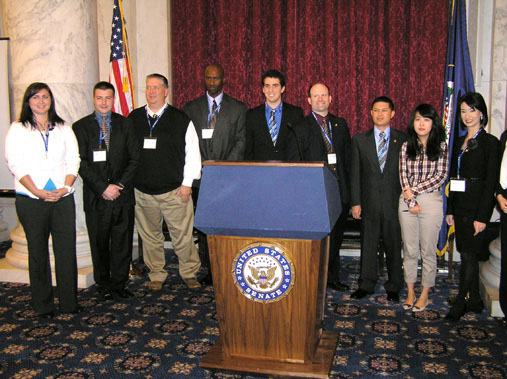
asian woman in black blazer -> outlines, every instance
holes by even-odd
[[[459,291],[455,302],[450,311],[446,316],[446,320],[457,321],[467,312],[481,313],[484,307],[479,292],[479,271],[478,258],[483,242],[485,228],[490,219],[495,203],[494,195],[497,181],[498,157],[499,142],[497,138],[483,130],[488,121],[487,107],[483,98],[479,93],[470,92],[465,94],[459,99],[457,111],[459,112],[461,122],[467,129],[467,134],[456,140],[452,157],[450,173],[450,189],[446,220],[449,225],[455,225],[455,232],[457,248],[461,256]]]

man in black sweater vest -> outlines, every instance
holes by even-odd
[[[201,162],[198,137],[193,124],[183,112],[169,105],[165,101],[168,94],[168,79],[160,74],[150,74],[146,80],[146,93],[147,105],[136,109],[128,116],[134,123],[137,138],[142,148],[139,168],[134,182],[136,203],[135,212],[136,226],[143,243],[144,260],[149,269],[150,289],[156,291],[161,289],[167,276],[163,246],[162,216],[168,227],[174,250],[178,257],[180,275],[190,289],[200,288],[200,284],[196,279],[196,273],[200,267],[200,260],[192,236],[194,218],[191,194],[192,182],[200,178]]]

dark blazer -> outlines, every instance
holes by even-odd
[[[245,147],[245,127],[246,105],[225,94],[224,93],[222,100],[216,123],[211,140],[202,140],[202,129],[206,129],[209,110],[207,98],[206,94],[186,104],[183,110],[193,122],[197,135],[198,133],[202,161],[209,160],[243,160]]]
[[[503,189],[500,183],[500,177],[501,165],[504,153],[507,143],[507,130],[501,134],[500,139],[500,143],[498,155],[498,178],[496,195],[500,194],[505,198],[507,199],[507,188]],[[502,211],[501,214],[503,213]]]
[[[327,149],[322,135],[320,126],[311,112],[294,126],[294,134],[289,137],[289,142],[296,134],[298,143],[289,143],[288,156],[288,161],[323,161],[327,163]],[[331,127],[333,146],[337,156],[336,172],[339,185],[342,203],[348,204],[350,200],[349,183],[351,141],[350,132],[345,119],[329,114],[329,119]]]
[[[401,188],[399,177],[399,154],[403,143],[406,139],[405,134],[395,129],[391,128],[390,133],[389,145],[384,172],[381,172],[376,149],[374,130],[372,129],[352,137],[351,171],[350,178],[351,206],[361,205],[361,218],[379,218],[382,214],[384,218],[398,219],[398,204]]]
[[[489,222],[496,200],[494,196],[498,181],[499,149],[499,142],[497,138],[483,130],[477,137],[477,147],[464,153],[461,159],[460,170],[460,177],[467,179],[465,192],[449,192],[449,199],[446,214],[450,215],[467,216],[473,217],[473,220],[485,223]],[[451,178],[457,177],[458,159],[463,144],[466,136],[462,136],[455,141],[451,162],[450,173]]]
[[[81,161],[79,172],[84,184],[83,188],[84,208],[85,212],[93,209],[98,206],[121,206],[127,204],[135,204],[134,192],[132,183],[139,163],[140,155],[140,146],[135,136],[132,122],[119,114],[113,112],[111,116],[111,129],[110,144],[106,162],[93,162],[93,151],[99,147],[99,133],[100,127],[93,113],[74,123],[73,128],[78,142]],[[109,184],[115,184],[125,186],[120,195],[115,201],[106,201],[102,199],[102,194]]]
[[[276,145],[273,146],[265,114],[265,104],[262,104],[255,108],[248,110],[246,116],[246,141],[245,160],[273,160],[286,161],[288,154],[287,148],[290,131],[286,124],[294,125],[303,118],[303,113],[302,108],[283,102],[281,123]]]

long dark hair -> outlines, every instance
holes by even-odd
[[[22,124],[26,126],[31,125],[32,129],[38,128],[34,120],[33,113],[30,107],[29,102],[30,98],[40,91],[44,89],[49,93],[51,101],[50,107],[48,111],[48,120],[51,128],[59,124],[64,124],[64,120],[57,115],[55,108],[55,104],[53,94],[47,83],[36,82],[29,85],[25,91],[23,98],[21,111],[20,115],[19,120]]]
[[[410,122],[407,129],[407,155],[410,160],[415,160],[417,155],[422,153],[419,140],[414,128],[414,123],[417,112],[422,118],[428,118],[432,120],[432,127],[428,139],[426,149],[426,153],[430,161],[437,161],[443,152],[441,145],[445,138],[445,131],[437,112],[434,107],[428,104],[419,104],[414,110],[411,115]]]

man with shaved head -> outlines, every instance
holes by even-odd
[[[206,67],[204,74],[204,83],[207,93],[191,101],[184,106],[184,111],[193,122],[198,135],[202,161],[211,160],[227,160],[236,161],[243,160],[245,148],[245,123],[246,105],[222,92],[225,81],[224,70],[219,64],[213,64]],[[199,232],[199,254],[204,265],[209,267],[209,258],[205,235]],[[193,197],[196,205],[200,181],[194,181]],[[210,272],[203,280],[203,284],[212,284]]]
[[[309,114],[294,126],[294,132],[291,136],[297,136],[297,143],[289,142],[289,160],[318,161],[324,161],[337,179],[340,193],[339,194],[342,206],[342,211],[330,234],[329,258],[327,283],[330,288],[339,291],[343,291],[349,288],[346,284],[341,283],[339,278],[340,268],[340,249],[342,244],[346,220],[349,212],[349,204],[350,198],[348,186],[349,160],[351,139],[349,129],[345,120],[329,113],[329,106],[332,100],[328,87],[323,83],[315,83],[308,89],[308,102],[313,110]]]

